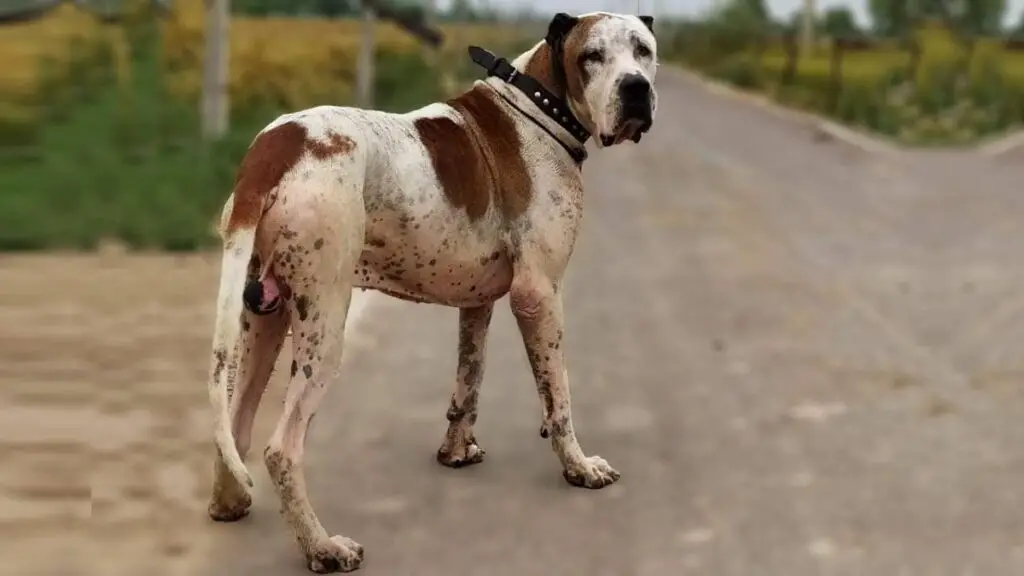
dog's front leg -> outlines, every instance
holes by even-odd
[[[572,485],[597,489],[614,483],[621,475],[599,456],[585,456],[576,438],[572,421],[568,376],[563,357],[562,340],[564,332],[563,308],[557,285],[541,275],[528,275],[518,274],[511,285],[510,303],[521,333],[542,404],[542,418],[541,437],[550,437],[552,446],[562,463],[565,479]]]
[[[477,419],[477,405],[483,374],[487,334],[493,310],[493,303],[477,307],[461,308],[459,316],[458,363],[456,388],[452,395],[447,415],[449,425],[444,442],[437,453],[437,461],[448,467],[461,467],[482,462],[485,452],[478,445],[472,429]]]

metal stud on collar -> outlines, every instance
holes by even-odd
[[[520,73],[503,58],[498,57],[479,46],[471,46],[467,49],[473,62],[487,70],[489,76],[495,76],[520,89],[525,96],[532,98],[535,104],[547,115],[582,144],[589,138],[590,134],[572,114],[571,105],[561,109],[560,98],[551,94],[535,79],[526,74]],[[584,147],[572,147],[563,142],[535,119],[526,115],[558,141],[569,153],[577,163],[582,163],[587,155]],[[514,107],[514,103],[508,102]]]
[[[554,115],[558,115],[560,112],[559,108],[551,106],[551,101],[547,98],[543,98],[542,92],[534,92],[533,96],[537,104],[545,108],[549,108]],[[570,124],[568,116],[562,115],[561,120],[564,124],[568,124],[567,128],[572,131],[576,132],[580,138],[586,138],[587,135],[582,126],[574,122]]]

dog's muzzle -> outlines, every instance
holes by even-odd
[[[651,83],[642,74],[628,74],[623,77],[618,86],[618,91],[621,107],[621,111],[615,131],[617,135],[629,130],[628,138],[635,142],[639,142],[643,134],[649,131],[653,122],[653,113],[652,109],[653,93]]]

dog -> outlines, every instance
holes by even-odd
[[[317,573],[355,571],[364,561],[363,547],[345,536],[328,537],[307,497],[302,463],[306,430],[331,381],[339,375],[346,318],[353,287],[372,289],[406,300],[459,308],[458,365],[455,388],[447,411],[448,429],[435,458],[444,466],[459,467],[480,463],[485,455],[474,434],[485,355],[485,342],[495,302],[507,294],[521,333],[541,401],[541,437],[549,438],[569,484],[595,489],[614,483],[621,475],[599,456],[585,456],[574,432],[562,345],[564,330],[561,285],[582,218],[582,167],[591,137],[599,149],[641,139],[653,124],[657,103],[654,81],[658,63],[652,17],[599,12],[573,16],[559,12],[550,22],[545,39],[510,62],[473,46],[469,55],[489,73],[462,95],[403,114],[324,105],[278,117],[256,136],[243,160],[219,221],[223,250],[209,382],[217,452],[209,515],[217,521],[235,521],[248,514],[253,483],[243,460],[250,447],[252,422],[272,370],[290,328],[293,358],[283,411],[264,453],[264,461],[308,568]]]

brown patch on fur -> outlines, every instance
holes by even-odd
[[[322,160],[334,156],[347,154],[355,148],[355,144],[353,140],[346,136],[332,132],[328,132],[327,138],[326,142],[315,140],[307,140],[306,145],[311,154],[317,159]]]
[[[224,230],[225,238],[231,232],[240,228],[250,228],[257,225],[270,196],[281,180],[299,161],[307,151],[317,159],[322,160],[335,155],[348,154],[356,145],[349,137],[331,132],[325,141],[309,139],[307,130],[303,125],[290,121],[277,126],[258,135],[241,162],[236,178],[233,194],[233,202]]]
[[[554,72],[552,60],[553,52],[548,44],[544,43],[539,46],[525,66],[524,73],[538,80],[541,85],[556,96],[560,97],[564,97],[565,93],[565,86],[562,78],[557,78]]]
[[[496,96],[488,92],[489,88],[475,87],[464,94],[447,102],[464,117],[465,124],[461,125],[448,118],[420,118],[415,121],[415,126],[430,155],[432,163],[447,199],[455,207],[465,209],[471,221],[483,217],[492,200],[505,218],[514,219],[526,210],[532,197],[532,185],[521,151],[521,142],[513,120],[495,100]]]
[[[584,102],[584,92],[589,80],[585,68],[580,65],[580,58],[593,27],[608,16],[598,14],[581,18],[579,22],[566,36],[563,47],[563,65],[566,71],[566,93],[569,98],[577,102]],[[580,112],[586,114],[582,109]]]
[[[564,39],[563,43],[562,66],[564,77],[558,77],[552,63],[553,51],[547,43],[541,44],[524,67],[524,72],[538,80],[544,87],[560,98],[568,97],[578,102],[584,102],[584,90],[588,81],[585,69],[581,68],[579,59],[593,27],[607,16],[600,13],[580,18],[578,22]]]
[[[241,162],[236,178],[231,211],[225,227],[225,236],[240,228],[250,228],[256,226],[262,214],[263,206],[272,189],[276,187],[284,175],[293,168],[303,154],[307,133],[305,127],[293,122],[286,122],[258,135]]]

